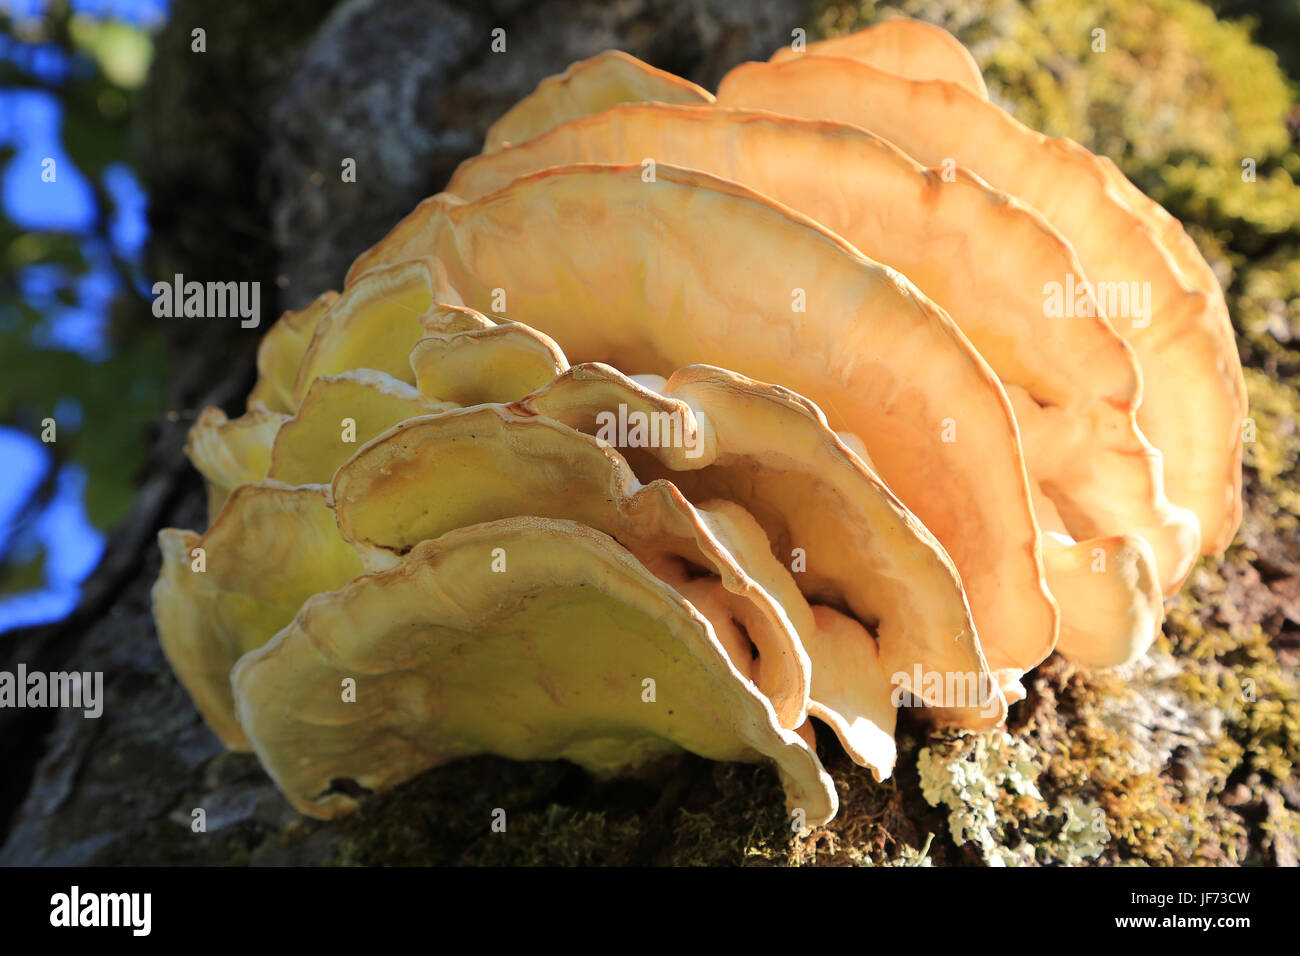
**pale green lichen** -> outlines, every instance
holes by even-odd
[[[1047,810],[1036,783],[1042,769],[1036,764],[1034,750],[1023,741],[1000,731],[976,734],[961,734],[934,743],[919,752],[917,762],[923,796],[930,805],[947,809],[950,834],[955,844],[973,843],[986,864],[997,866],[1022,864],[1033,857],[1033,849],[1022,843],[1014,847],[1008,845],[1010,827],[999,813],[999,805],[1006,805],[1009,799],[1023,819],[1032,819]]]
[[[999,731],[976,734],[962,734],[935,741],[917,755],[923,797],[933,806],[947,809],[949,833],[955,844],[972,844],[983,861],[991,866],[1038,864],[1083,865],[1101,856],[1110,841],[1109,818],[1098,801],[1075,792],[1062,792],[1054,798],[1045,797],[1038,783],[1044,772],[1041,755],[1030,742]]]
[[[1051,814],[1059,823],[1051,843],[1045,846],[1040,844],[1040,861],[1044,852],[1049,853],[1056,862],[1073,863],[1090,860],[1100,856],[1110,840],[1104,810],[1094,801],[1072,795],[1065,795],[1060,798]]]

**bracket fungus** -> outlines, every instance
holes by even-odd
[[[516,142],[523,142],[567,119],[600,111],[623,102],[714,103],[714,95],[684,79],[653,67],[621,51],[610,50],[588,59],[574,63],[560,75],[544,79],[534,91],[509,110],[487,130],[483,152],[490,153]]]
[[[936,79],[914,80],[861,61],[829,56],[810,56],[775,64],[744,63],[722,79],[718,100],[721,105],[764,109],[810,119],[830,119],[864,128],[887,139],[925,165],[957,164],[1036,209],[1071,243],[1093,289],[1107,289],[1105,308],[1112,327],[1132,345],[1143,372],[1143,394],[1137,420],[1148,440],[1162,452],[1171,501],[1197,514],[1204,553],[1222,552],[1234,535],[1241,516],[1241,422],[1246,412],[1245,384],[1222,292],[1207,265],[1176,223],[1154,226],[1148,202],[1134,202],[1135,188],[1116,169],[1069,139],[1051,139],[1024,126],[996,105],[955,84]]]
[[[942,29],[903,18],[734,69],[713,94],[619,52],[603,53],[545,81],[490,129],[484,149],[354,263],[342,287],[283,317],[265,334],[245,415],[204,410],[186,449],[208,485],[210,529],[160,533],[164,562],[152,599],[164,651],[204,717],[228,747],[254,750],[293,805],[328,818],[431,767],[471,754],[573,761],[602,776],[684,749],[714,759],[770,762],[808,825],[832,818],[838,796],[819,760],[809,718],[826,724],[852,759],[882,780],[894,770],[899,707],[934,726],[996,727],[1025,692],[1020,679],[1055,650],[1090,668],[1123,665],[1145,652],[1198,552],[1224,549],[1238,525],[1244,393],[1221,290],[1185,231],[1104,158],[1026,129],[991,102],[974,58]]]
[[[770,57],[770,62],[777,63],[807,55],[830,56],[860,60],[883,70],[909,78],[923,80],[940,79],[962,86],[983,99],[988,99],[987,88],[982,74],[973,56],[953,35],[941,28],[926,22],[897,16],[856,32],[812,43],[799,50],[784,46]]]
[[[611,538],[579,523],[535,518],[516,518],[464,527],[417,546],[389,571],[360,576],[340,590],[315,595],[271,642],[240,659],[233,674],[239,717],[265,767],[297,808],[316,817],[330,817],[353,807],[355,800],[338,781],[378,791],[456,757],[489,752],[519,759],[567,758],[598,774],[610,774],[681,747],[716,760],[771,759],[781,775],[791,805],[803,809],[809,822],[828,820],[837,808],[836,790],[813,750],[798,733],[779,727],[770,702],[733,666],[709,622],[696,608]],[[512,557],[506,574],[493,573],[491,553],[499,548]],[[338,684],[349,676],[357,680],[356,702],[341,701]],[[659,700],[646,704],[642,679],[653,672]]]

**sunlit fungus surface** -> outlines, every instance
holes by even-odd
[[[1056,651],[1080,667],[1107,670],[1145,656],[1198,555],[1223,552],[1239,526],[1246,390],[1221,287],[1179,222],[1129,182],[1109,159],[1027,128],[991,101],[972,56],[944,30],[901,18],[733,69],[714,94],[621,53],[604,53],[548,79],[490,128],[484,149],[354,263],[343,288],[279,319],[260,345],[257,383],[239,419],[209,408],[193,427],[187,451],[208,485],[207,531],[165,529],[153,609],[166,655],[206,721],[230,749],[252,751],[298,810],[328,819],[437,765],[475,755],[574,762],[603,778],[675,752],[775,766],[793,819],[811,828],[835,817],[841,796],[819,757],[812,721],[879,781],[895,772],[900,707],[935,729],[995,729],[1026,693],[1023,678]],[[1092,857],[1089,803],[1039,813],[1070,852]],[[996,844],[979,816],[960,823],[980,846]],[[933,804],[968,813],[941,784],[929,782]],[[1038,801],[1032,768],[1015,793]]]

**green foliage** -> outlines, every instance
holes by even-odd
[[[98,214],[89,235],[25,231],[0,212],[0,421],[34,436],[62,400],[79,404],[82,419],[78,428],[59,420],[57,442],[46,446],[56,466],[75,461],[87,472],[86,506],[91,521],[102,530],[112,528],[125,516],[135,494],[149,437],[146,429],[161,410],[169,363],[164,339],[143,298],[129,291],[119,297],[109,321],[110,354],[104,359],[89,358],[62,347],[40,345],[40,336],[50,320],[18,295],[18,275],[30,267],[58,267],[55,300],[69,306],[78,300],[75,284],[92,270],[88,242],[110,250],[109,224],[115,211],[102,177],[110,165],[130,160],[131,151],[130,119],[153,51],[149,35],[127,24],[71,15],[65,4],[55,2],[41,21],[24,24],[20,32],[7,18],[0,17],[0,31],[20,42],[55,49],[72,65],[63,78],[35,76],[7,63],[0,66],[0,86],[42,90],[56,97],[63,111],[60,140],[75,166],[90,184]],[[23,568],[0,568],[0,587],[13,591],[39,567],[40,556]],[[110,253],[112,270],[125,290],[140,278],[139,266]],[[52,489],[48,481],[25,510],[28,519],[39,512]]]
[[[83,466],[89,475],[86,491],[86,508],[91,521],[101,528],[112,528],[126,513],[134,497],[145,454],[146,428],[161,408],[167,353],[160,337],[146,335],[121,343],[112,358],[97,364],[76,353],[57,349],[35,350],[30,345],[31,333],[41,318],[21,302],[15,306],[19,321],[0,330],[0,419],[37,436],[42,418],[53,417],[56,404],[63,399],[73,398],[83,409],[83,421],[76,431],[61,425],[55,446],[59,461],[73,461]]]

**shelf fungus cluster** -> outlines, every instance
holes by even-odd
[[[791,810],[812,826],[833,817],[838,797],[817,755],[813,718],[880,780],[893,771],[898,709],[941,727],[993,727],[1025,693],[1021,678],[1055,650],[1089,667],[1121,666],[1144,653],[1197,555],[1224,549],[1239,523],[1243,382],[1223,298],[1212,272],[1176,221],[1132,186],[1109,160],[1027,129],[991,101],[972,58],[948,33],[911,20],[896,21],[733,69],[715,95],[621,53],[604,53],[545,81],[490,129],[485,148],[354,264],[342,289],[280,319],[260,345],[258,382],[240,419],[209,408],[194,426],[187,452],[208,483],[210,526],[204,534],[167,528],[153,606],[165,652],[208,723],[230,748],[253,749],[295,807],[328,818],[435,765],[472,754],[570,761],[612,775],[679,748],[718,760],[769,761],[781,775]]]

